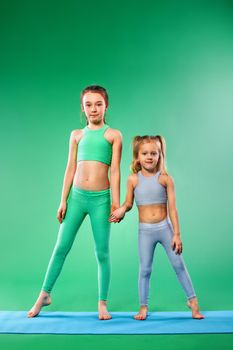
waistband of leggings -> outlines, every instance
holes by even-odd
[[[73,185],[72,187],[72,191],[75,193],[77,193],[83,195],[92,197],[104,195],[109,195],[110,193],[110,188],[108,188],[104,190],[96,191],[83,189]]]
[[[168,224],[170,225],[171,223],[169,218],[167,216],[165,219],[159,222],[155,223],[143,223],[139,222],[139,229],[158,229],[163,227],[167,225]]]

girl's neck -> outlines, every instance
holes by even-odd
[[[158,169],[156,168],[150,171],[147,170],[143,168],[141,170],[141,174],[146,177],[154,176],[158,171]]]
[[[102,122],[98,124],[94,124],[89,122],[87,125],[88,128],[93,130],[97,130],[103,127],[104,127],[105,124],[102,120]]]

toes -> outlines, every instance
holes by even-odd
[[[108,320],[112,318],[110,314],[99,314],[99,319],[102,320]]]
[[[205,318],[204,315],[200,314],[198,314],[192,317],[195,319],[204,319]]]
[[[29,318],[35,317],[36,315],[37,314],[32,311],[29,311],[27,315]]]
[[[105,318],[105,320],[107,320],[111,319],[111,316],[110,315],[106,315]]]
[[[139,320],[145,320],[146,318],[147,317],[140,314],[138,314],[134,316],[134,319]]]

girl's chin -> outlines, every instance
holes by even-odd
[[[97,125],[102,123],[103,119],[101,118],[100,118],[93,117],[89,118],[89,121],[92,123]]]
[[[155,170],[155,166],[153,165],[147,165],[143,166],[144,169],[148,171],[154,171]]]

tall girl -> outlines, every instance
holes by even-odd
[[[128,178],[126,199],[123,205],[112,213],[109,220],[111,222],[122,219],[127,211],[132,208],[134,197],[138,208],[139,218],[139,256],[140,260],[139,285],[140,311],[133,317],[137,320],[145,320],[148,312],[148,299],[150,278],[152,269],[153,257],[155,248],[158,243],[162,244],[183,288],[187,298],[187,304],[192,310],[192,317],[196,319],[205,318],[199,311],[196,295],[182,256],[182,244],[176,204],[174,184],[172,177],[166,172],[165,157],[165,139],[161,136],[136,136],[133,140],[133,160],[131,166],[132,174]]]
[[[50,294],[63,266],[65,259],[71,248],[78,230],[86,215],[90,216],[93,235],[95,243],[95,251],[98,267],[98,303],[99,319],[104,320],[112,318],[107,309],[107,300],[110,278],[110,267],[109,246],[110,224],[108,220],[111,212],[115,209],[119,207],[120,189],[120,166],[122,143],[122,139],[121,134],[118,130],[110,128],[105,121],[105,113],[108,107],[108,96],[107,92],[103,87],[96,85],[85,87],[81,94],[81,109],[85,113],[87,125],[82,129],[73,130],[70,135],[68,160],[64,178],[60,205],[57,214],[57,218],[60,224],[57,240],[47,270],[39,297],[33,307],[28,313],[28,317],[34,317],[39,314],[42,307],[51,304],[51,298]],[[110,180],[107,176],[110,167]]]

